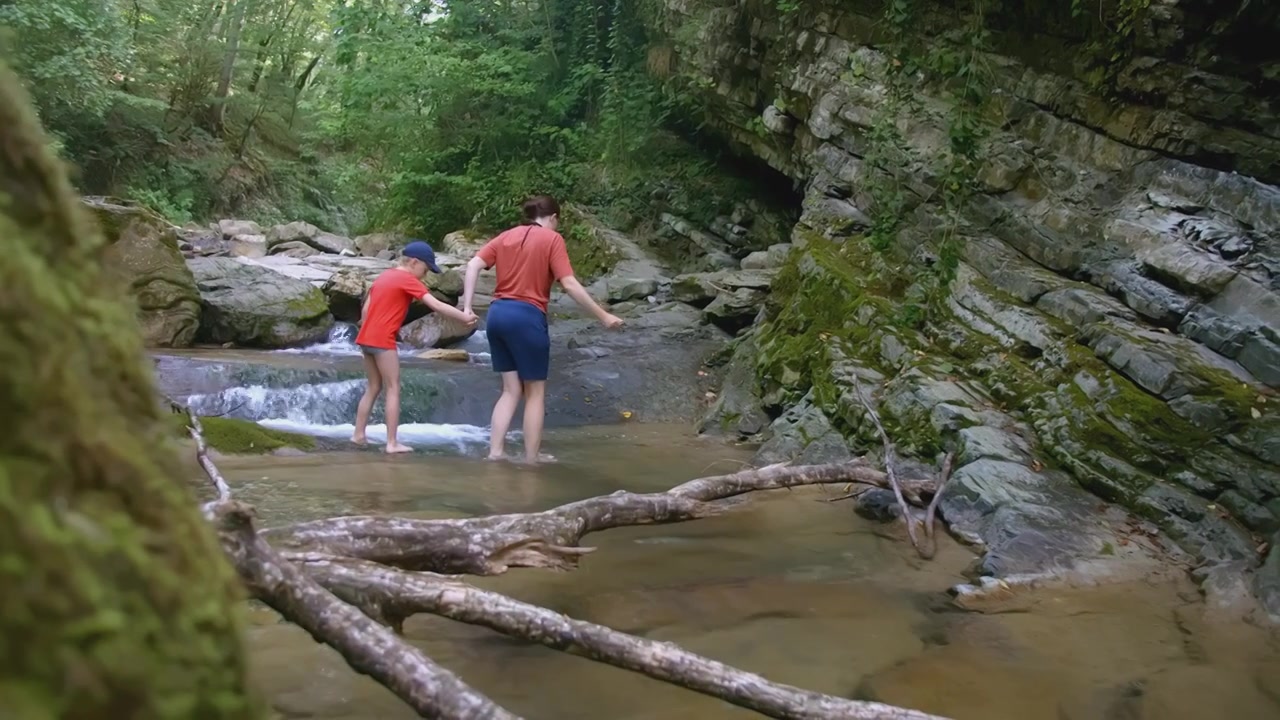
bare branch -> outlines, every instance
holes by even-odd
[[[884,448],[884,458],[886,473],[903,517],[909,539],[913,546],[922,557],[924,555],[915,531],[916,522],[904,497],[901,483],[897,480],[896,467],[896,452],[894,444],[889,437],[877,413],[863,392],[855,374],[853,380],[855,392],[874,424],[882,440]]]
[[[935,536],[935,515],[941,498],[952,473],[956,454],[954,450],[947,453],[943,461],[937,484],[937,488],[928,506],[925,517],[924,525],[926,537],[929,542],[927,554],[921,553],[925,559],[932,559],[937,552],[937,544]]]
[[[665,492],[645,494],[619,492],[566,504],[540,513],[513,514],[465,519],[424,520],[381,516],[352,516],[319,520],[263,531],[263,537],[275,546],[297,553],[316,553],[362,559],[411,570],[426,570],[448,574],[494,575],[516,566],[570,569],[591,549],[574,547],[589,533],[625,526],[674,523],[713,516],[727,510],[724,500],[750,492],[817,484],[850,482],[884,487],[887,483],[886,476],[859,458],[845,463],[796,467],[776,465],[690,481]],[[933,491],[933,481],[916,480],[909,483],[917,495]]]
[[[199,464],[215,488],[218,494],[217,502],[223,502],[231,499],[231,491],[229,486],[209,456],[207,446],[203,436],[203,429],[197,415],[188,409],[186,410],[190,423],[189,432],[196,445],[196,456]],[[206,505],[204,509],[207,516],[211,511],[210,506]]]
[[[313,638],[336,649],[356,671],[371,677],[389,689],[424,717],[471,719],[516,720],[517,716],[506,711],[466,684],[451,672],[435,664],[426,655],[362,612],[325,590],[295,565],[280,559],[267,543],[254,531],[251,508],[235,501],[213,503],[214,522],[222,544],[242,580],[253,595],[311,634]]]
[[[762,677],[684,650],[673,644],[641,638],[567,616],[495,593],[426,573],[411,573],[368,562],[314,555],[296,559],[312,577],[354,602],[375,604],[382,612],[404,617],[422,611],[470,624],[486,627],[509,636],[537,642],[551,648],[583,656],[693,690],[775,718],[822,720],[845,718],[852,720],[937,720],[936,716],[877,703],[853,701],[772,682]]]

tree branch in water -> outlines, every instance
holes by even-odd
[[[638,525],[676,523],[713,516],[729,509],[724,500],[750,492],[818,484],[853,483],[886,487],[886,475],[860,458],[844,463],[797,467],[778,465],[693,480],[661,493],[638,494],[622,491],[570,503],[539,513],[514,514],[464,519],[425,520],[377,516],[349,516],[314,521],[263,531],[263,536],[276,547],[296,553],[313,553],[362,559],[405,569],[454,574],[494,575],[513,567],[541,567],[561,570],[575,568],[580,557],[594,549],[575,547],[586,534],[607,529]],[[932,493],[935,486],[932,480],[907,481],[913,497]]]
[[[252,508],[231,498],[230,488],[208,455],[198,419],[192,416],[191,429],[199,461],[220,498],[204,506],[234,567],[251,593],[319,641],[336,649],[353,668],[384,685],[424,717],[507,720],[516,718],[398,636],[406,617],[424,612],[476,625],[606,663],[702,693],[772,717],[812,720],[942,720],[934,716],[878,703],[853,701],[780,684],[665,643],[640,638],[434,575],[399,568],[445,564],[491,575],[512,566],[569,568],[589,549],[573,547],[584,534],[613,527],[681,521],[711,516],[725,509],[721,501],[748,492],[834,482],[882,483],[885,476],[859,460],[833,465],[802,467],[773,466],[687,482],[663,493],[637,494],[624,492],[578,501],[545,512],[459,520],[419,521],[397,518],[335,518],[259,534],[254,528]],[[267,542],[270,535],[294,548],[281,554]],[[297,549],[308,546],[325,547],[324,553]]]
[[[818,720],[845,718],[853,720],[936,720],[935,716],[873,702],[853,701],[778,683],[687,651],[673,644],[637,637],[478,588],[427,573],[407,572],[365,561],[314,555],[294,558],[315,579],[349,601],[361,604],[370,603],[396,618],[425,612],[482,627],[569,653],[579,655],[699,692],[775,718]]]

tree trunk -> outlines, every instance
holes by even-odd
[[[215,101],[213,129],[216,135],[220,133],[224,123],[227,101],[234,73],[235,62],[238,52],[244,17],[249,0],[238,0],[235,4],[231,20],[221,72],[215,96]]]
[[[14,718],[262,718],[262,706],[249,690],[236,578],[185,485],[151,379],[132,308],[119,301],[125,295],[100,270],[101,235],[80,206],[60,163],[53,159],[18,78],[0,61],[0,236],[6,245],[0,261],[0,402],[9,420],[0,436],[0,674],[0,714]]]

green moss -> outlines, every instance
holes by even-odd
[[[270,429],[249,421],[222,417],[201,417],[201,422],[204,432],[204,437],[209,447],[225,454],[265,454],[286,447],[301,450],[314,450],[317,442],[311,436]],[[174,432],[179,437],[188,437],[186,414],[175,413],[171,415]]]
[[[226,720],[261,717],[261,706],[249,690],[240,586],[185,483],[167,424],[160,414],[151,373],[132,308],[104,274],[99,256],[104,243],[56,162],[15,76],[0,65],[0,229],[7,245],[0,257],[0,285],[6,290],[6,312],[0,314],[0,403],[12,417],[23,419],[0,435],[0,600],[0,708],[24,718],[130,718]]]
[[[576,276],[586,284],[610,272],[617,264],[621,258],[617,250],[610,243],[599,236],[600,231],[567,208],[562,211],[565,216],[563,231],[566,242],[566,248]]]

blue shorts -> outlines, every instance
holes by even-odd
[[[497,372],[517,372],[520,380],[526,381],[546,380],[548,376],[550,345],[547,319],[546,314],[534,305],[519,300],[499,299],[491,302],[486,319],[486,328],[493,370]]]

